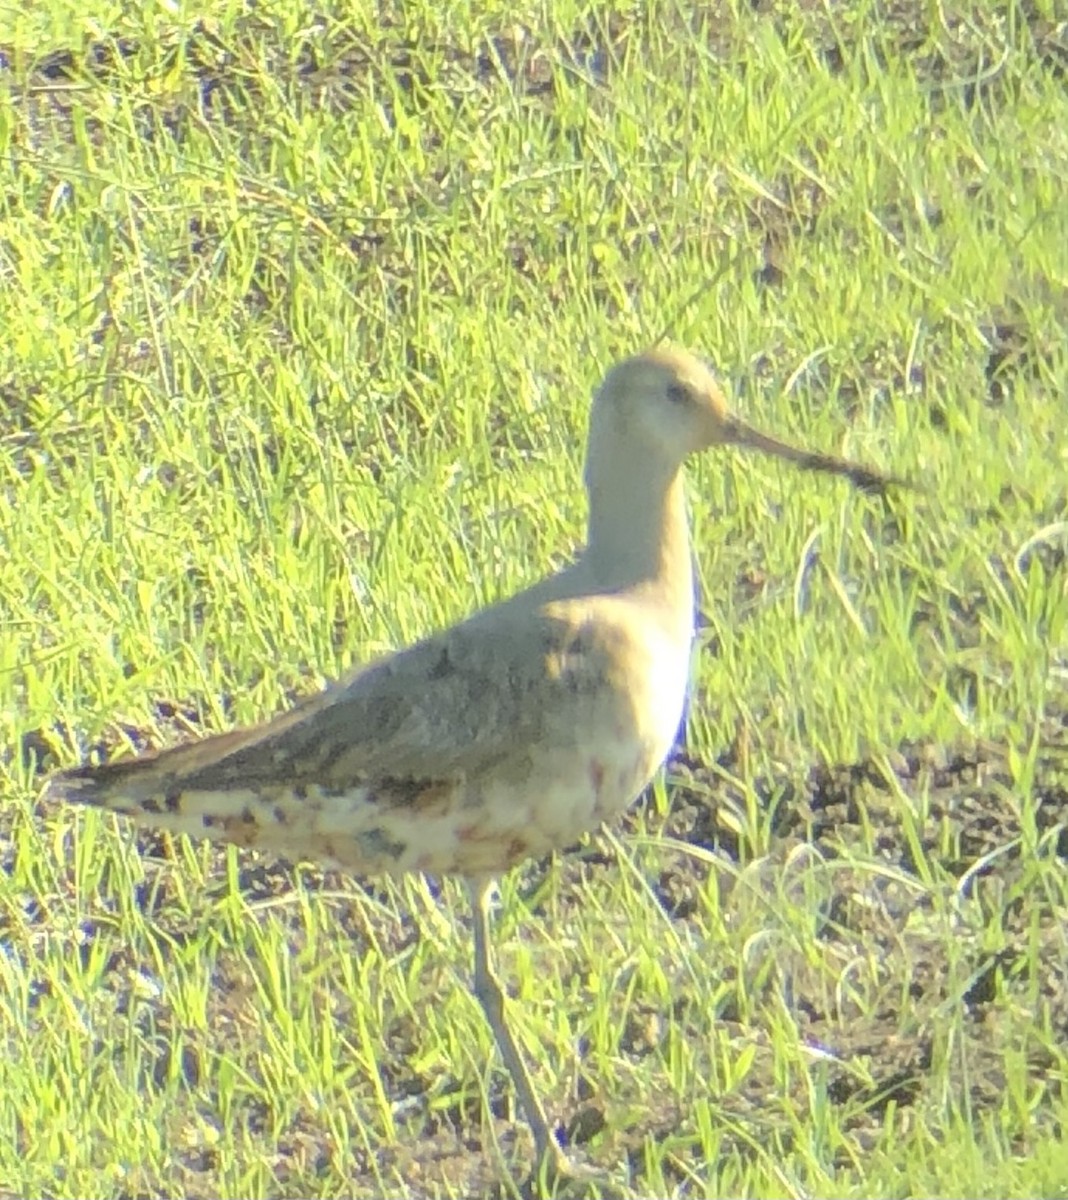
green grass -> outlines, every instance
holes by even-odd
[[[137,839],[110,819],[40,805],[41,769],[132,742],[136,749],[264,718],[340,671],[511,592],[565,559],[582,538],[581,458],[589,393],[608,364],[665,334],[712,357],[738,409],[763,428],[915,478],[924,490],[888,504],[735,452],[708,456],[690,471],[703,620],[683,753],[618,835],[504,880],[496,938],[516,1024],[547,1102],[620,1195],[1065,1196],[1066,971],[1068,744],[1068,206],[1068,35],[1056,3],[743,4],[358,6],[281,3],[132,6],[58,1],[0,11],[0,889],[0,1196],[473,1195],[523,1169],[528,1144],[467,981],[471,956],[460,889],[345,880],[193,844]]]

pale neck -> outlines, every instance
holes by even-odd
[[[601,454],[591,448],[585,476],[590,507],[585,563],[599,587],[607,591],[635,591],[655,600],[674,627],[692,629],[694,596],[692,566],[682,469],[663,469],[653,454],[631,464],[601,445]]]

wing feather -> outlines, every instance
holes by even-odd
[[[317,788],[333,793],[388,780],[395,791],[409,781],[413,791],[494,769],[505,774],[522,767],[531,743],[543,741],[548,724],[582,738],[580,709],[610,669],[616,647],[601,618],[594,637],[585,604],[547,604],[532,612],[483,614],[358,670],[261,726],[229,732],[134,759],[60,772],[49,781],[54,796],[122,810],[124,799],[138,805],[150,797],[166,811],[169,796],[235,791],[261,793]],[[560,721],[570,704],[576,709],[574,722]]]

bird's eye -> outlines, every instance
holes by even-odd
[[[685,384],[678,382],[671,382],[667,388],[667,398],[673,402],[681,404],[690,402],[691,397],[691,391]]]

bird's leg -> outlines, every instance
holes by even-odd
[[[468,885],[473,907],[474,961],[474,991],[496,1040],[500,1052],[518,1094],[521,1106],[534,1136],[536,1155],[536,1175],[544,1166],[553,1176],[570,1174],[570,1163],[554,1136],[544,1109],[536,1094],[517,1045],[505,1020],[503,991],[490,963],[489,930],[489,903],[492,880],[469,880]]]

